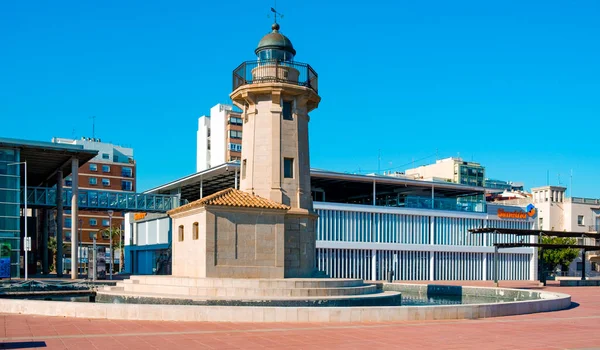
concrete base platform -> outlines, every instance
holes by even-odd
[[[107,303],[188,305],[269,306],[290,306],[301,307],[324,306],[396,306],[401,304],[401,293],[396,291],[383,292],[377,285],[365,284],[361,279],[329,279],[323,278],[301,279],[258,279],[194,278],[167,276],[131,276],[130,280],[125,280],[112,287],[106,287],[98,291],[96,301]]]

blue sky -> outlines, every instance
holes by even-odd
[[[548,171],[551,184],[569,185],[569,172],[573,169],[573,196],[600,197],[600,158],[598,151],[600,124],[600,1],[369,1],[278,1],[278,9],[285,14],[280,30],[291,39],[297,51],[296,60],[311,64],[319,74],[321,106],[310,115],[311,166],[339,171],[370,172],[378,170],[378,153],[381,149],[381,169],[403,170],[441,157],[458,156],[485,164],[488,177],[525,182],[527,188],[546,184]],[[96,116],[96,137],[134,148],[138,167],[138,189],[143,190],[194,172],[197,118],[218,102],[228,103],[233,69],[244,61],[254,59],[253,51],[260,38],[270,30],[271,19],[267,18],[272,1],[85,1],[5,1],[0,4],[0,136],[48,141],[53,137],[92,136],[92,116]]]

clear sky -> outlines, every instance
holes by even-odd
[[[569,184],[569,173],[573,169],[573,196],[600,197],[600,2],[596,1],[354,1],[278,0],[278,10],[284,13],[280,30],[291,39],[297,51],[296,60],[311,64],[319,74],[320,107],[310,115],[311,166],[324,169],[362,173],[389,169],[402,170],[452,155],[484,163],[488,177],[525,182],[527,188],[546,184],[549,171],[549,184]],[[266,18],[273,1],[119,1],[1,1],[0,6],[0,136],[48,141],[53,137],[92,137],[92,116],[96,116],[96,137],[133,148],[138,166],[138,190],[143,190],[195,172],[197,118],[217,103],[229,103],[233,70],[243,61],[255,59],[253,51],[261,37],[269,32],[272,19]]]

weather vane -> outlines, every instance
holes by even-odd
[[[272,6],[270,9],[273,14],[274,18],[274,23],[277,23],[277,17],[278,15],[281,20],[284,17],[282,13],[277,12],[276,7],[276,0],[273,8]],[[271,17],[269,16],[268,16],[269,18]]]

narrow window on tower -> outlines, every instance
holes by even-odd
[[[193,225],[193,235],[192,239],[194,240],[198,240],[199,236],[199,224],[198,222],[194,222]]]
[[[180,225],[178,231],[178,239],[180,242],[184,240],[184,226],[182,225]]]
[[[242,162],[242,175],[241,173],[242,179],[244,179],[246,178],[246,172],[247,162],[245,158]]]
[[[290,101],[283,101],[282,109],[283,119],[286,120],[293,120],[292,115],[292,102]]]
[[[284,178],[293,178],[293,158],[284,158]]]

